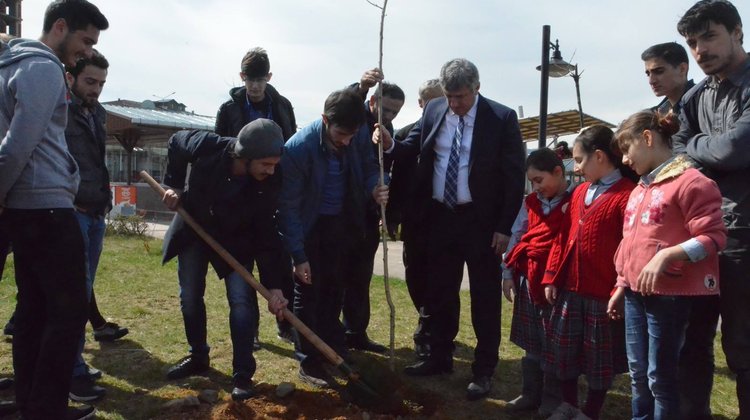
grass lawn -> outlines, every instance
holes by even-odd
[[[129,335],[115,343],[103,344],[95,342],[88,325],[85,357],[89,363],[106,373],[100,384],[109,390],[106,398],[96,403],[99,419],[210,418],[205,410],[199,415],[180,414],[176,416],[166,415],[162,407],[166,402],[209,388],[220,390],[220,398],[227,400],[231,385],[231,344],[228,323],[228,312],[223,284],[210,272],[206,291],[212,371],[207,377],[196,377],[181,381],[166,381],[164,374],[168,366],[187,354],[187,349],[179,306],[176,263],[161,266],[160,241],[108,236],[105,243],[96,283],[97,301],[104,316],[130,329]],[[468,292],[463,292],[461,326],[457,340],[456,365],[454,374],[427,378],[402,378],[410,387],[429,390],[443,401],[434,417],[452,419],[531,418],[504,412],[505,401],[515,397],[520,391],[520,349],[506,340],[509,335],[511,306],[504,300],[501,361],[497,370],[490,399],[469,403],[464,398],[465,388],[470,378],[470,366],[475,342],[470,320]],[[275,321],[261,303],[260,337],[264,344],[263,350],[255,353],[258,365],[255,381],[275,385],[283,381],[296,382],[298,389],[310,390],[297,380],[298,363],[292,359],[292,346],[277,339]],[[396,280],[391,283],[397,312],[396,349],[398,372],[412,361],[411,337],[416,318],[404,282]],[[716,345],[717,361],[712,407],[716,418],[736,418],[738,411],[734,386],[717,337]],[[368,333],[378,342],[387,343],[389,323],[381,277],[372,281],[371,295],[373,315]],[[602,419],[629,419],[630,406],[628,377],[621,376],[609,394]],[[0,288],[0,326],[12,313],[15,293],[12,258],[9,258]],[[0,377],[12,374],[11,344],[4,340],[0,345]],[[304,413],[306,418],[322,418],[321,413]],[[12,398],[12,393],[0,393],[0,399]]]

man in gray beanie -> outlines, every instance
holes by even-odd
[[[258,264],[260,279],[273,296],[268,305],[268,310],[280,317],[288,302],[281,291],[283,281],[289,281],[290,261],[283,249],[275,218],[282,177],[275,170],[282,154],[284,141],[281,128],[269,119],[257,119],[243,127],[236,139],[202,131],[180,131],[169,139],[167,169],[164,182],[168,188],[163,200],[171,210],[181,206],[214,238],[251,272],[254,261]],[[176,214],[165,237],[163,248],[164,263],[177,256],[181,308],[190,353],[167,372],[167,379],[181,379],[209,369],[206,310],[203,298],[208,264],[212,265],[219,277],[225,282],[230,311],[230,327],[233,350],[233,400],[245,400],[253,396],[252,377],[257,366],[252,354],[256,324],[256,296],[251,287],[196,235],[180,215]],[[187,189],[185,183],[188,164],[192,164]]]

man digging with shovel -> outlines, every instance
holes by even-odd
[[[283,281],[289,278],[289,260],[284,251],[276,225],[275,215],[282,179],[275,171],[283,150],[284,140],[280,127],[269,119],[257,119],[243,127],[237,139],[200,131],[181,131],[171,137],[168,147],[168,163],[164,183],[169,187],[162,200],[173,211],[181,205],[212,236],[250,272],[253,261],[257,261],[261,279],[270,291],[268,310],[280,317],[287,302],[280,289]],[[181,214],[176,214],[164,239],[164,263],[177,255],[181,307],[190,354],[171,368],[166,375],[170,379],[179,379],[206,371],[209,367],[206,310],[203,298],[209,261],[225,284],[230,310],[230,327],[233,350],[233,390],[231,394],[234,400],[245,400],[253,396],[252,377],[257,366],[252,354],[254,336],[256,296],[249,284],[216,253],[207,246],[185,222]],[[192,166],[187,189],[183,192],[189,162]]]

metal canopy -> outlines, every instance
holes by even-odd
[[[107,110],[107,129],[109,138],[115,138],[126,148],[146,145],[152,143],[165,143],[171,134],[182,129],[193,129],[213,131],[215,124],[215,118],[186,112],[178,112],[156,109],[149,109],[132,106],[124,106],[105,103],[101,105]],[[122,136],[133,138],[132,144],[123,144]]]
[[[561,136],[575,134],[580,131],[580,123],[579,112],[576,110],[571,110],[548,114],[547,119],[547,137]],[[539,120],[539,116],[520,119],[519,122],[522,138],[524,142],[538,141]],[[615,128],[615,125],[584,113],[584,128],[592,125],[601,124],[611,128]]]

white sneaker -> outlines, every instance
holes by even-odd
[[[579,419],[579,415],[584,417],[584,418],[588,419],[579,409],[573,406],[566,402],[563,402],[553,411],[551,416],[546,420],[562,420]]]

